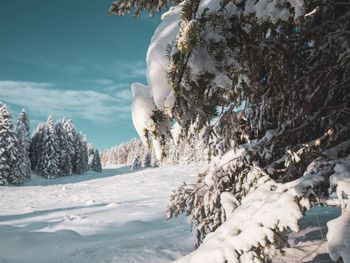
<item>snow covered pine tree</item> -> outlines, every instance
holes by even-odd
[[[55,125],[53,123],[53,119],[50,115],[46,124],[41,122],[33,133],[30,148],[30,158],[32,165],[32,169],[37,171],[41,175],[47,178],[55,178],[58,176],[67,176],[73,173],[77,174],[81,174],[89,170],[89,156],[86,137],[81,132],[77,134],[72,120],[65,121],[65,119],[57,121]],[[48,167],[50,166],[55,167],[57,166],[57,170]],[[53,172],[51,175],[48,169]]]
[[[24,158],[24,150],[19,148],[23,145],[21,145],[18,140],[16,130],[14,126],[12,118],[7,108],[6,104],[0,103],[0,185],[6,185],[7,183],[16,184],[21,184],[24,182],[26,175],[26,171],[27,171],[21,162]]]
[[[50,179],[58,177],[60,174],[60,152],[57,135],[55,129],[52,116],[49,116],[45,126],[42,139],[42,143],[40,155],[37,166],[38,171],[40,176]]]
[[[90,170],[91,170],[93,158],[94,158],[94,154],[95,150],[94,149],[94,145],[91,143],[90,142],[87,146],[88,150],[88,166]]]
[[[145,143],[152,143],[159,153],[171,135],[169,118],[182,127],[182,138],[191,133],[203,133],[211,159],[208,169],[199,175],[196,185],[182,185],[171,198],[168,213],[169,217],[185,212],[190,215],[198,233],[198,249],[177,262],[269,262],[279,248],[286,244],[283,232],[289,228],[296,232],[304,211],[316,204],[336,204],[342,207],[342,216],[328,223],[329,231],[327,237],[329,254],[334,261],[350,262],[350,191],[350,2],[346,0],[317,1],[311,0],[222,0],[186,0],[172,2],[170,10],[162,15],[162,21],[152,38],[147,55],[147,72],[148,86],[137,83],[132,86],[134,98],[132,108],[132,114],[135,127]],[[150,11],[150,16],[169,7],[169,2],[161,0],[119,0],[112,3],[109,14],[125,15],[135,9],[134,16],[139,16],[142,10]],[[332,200],[330,193],[335,191],[338,197]]]
[[[30,137],[30,125],[29,118],[27,113],[24,108],[21,112],[17,121],[17,126],[16,128],[19,146],[18,148],[20,159],[20,166],[21,172],[26,178],[30,178],[31,169],[31,165],[29,157]]]
[[[31,169],[33,170],[37,169],[37,167],[39,160],[42,147],[43,137],[44,130],[45,126],[45,123],[40,123],[34,131],[33,130],[32,137],[29,149],[29,154],[31,165]]]
[[[134,158],[133,162],[131,166],[131,169],[137,169],[141,167],[141,159],[140,155],[136,155],[135,160]]]
[[[61,121],[56,122],[55,127],[55,132],[57,137],[59,150],[59,164],[60,176],[66,176],[71,175],[72,171],[71,158],[68,147],[69,146],[68,141],[69,140],[68,135],[63,126],[65,121],[63,120]]]
[[[96,149],[95,149],[92,161],[91,168],[92,171],[99,172],[99,173],[102,172],[102,168],[101,164],[99,151]]]

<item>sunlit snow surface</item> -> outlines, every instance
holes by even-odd
[[[24,262],[28,263],[55,262],[80,262],[84,263],[107,262],[170,262],[190,252],[194,249],[189,225],[184,217],[165,221],[166,207],[171,191],[183,182],[194,182],[197,177],[197,171],[204,165],[190,165],[173,167],[149,168],[134,171],[127,167],[104,169],[103,174],[91,173],[49,180],[34,175],[23,187],[0,187],[0,262]],[[322,227],[322,236],[326,235],[326,221],[339,215],[339,210],[328,208],[315,208],[301,222],[302,231],[292,236],[291,242],[292,248],[286,249],[286,256],[280,256],[273,262],[331,262],[326,252],[326,243],[321,241],[322,237],[317,223],[317,217]]]

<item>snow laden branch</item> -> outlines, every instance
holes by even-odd
[[[309,164],[302,177],[287,183],[278,183],[258,166],[246,164],[245,175],[236,175],[242,182],[234,184],[236,189],[228,188],[221,192],[217,187],[225,187],[224,183],[235,179],[231,172],[238,172],[230,166],[234,162],[239,162],[236,156],[245,156],[243,151],[230,151],[220,159],[214,161],[210,166],[216,169],[207,171],[202,176],[198,186],[192,186],[182,185],[172,197],[168,216],[185,211],[192,217],[197,224],[196,231],[199,236],[203,235],[204,228],[208,233],[197,250],[176,262],[269,262],[277,252],[287,245],[286,236],[282,235],[286,230],[299,231],[298,222],[302,217],[305,210],[310,209],[314,203],[322,203],[322,199],[327,193],[327,185],[331,174],[332,188],[335,188],[343,210],[342,216],[328,223],[329,231],[327,236],[329,253],[334,261],[338,260],[341,256],[348,263],[349,239],[348,227],[350,218],[347,207],[347,200],[343,198],[349,194],[350,181],[349,164],[350,156],[334,161],[326,157],[319,157]],[[222,173],[225,169],[225,179],[218,175]],[[220,182],[215,182],[219,178]]]

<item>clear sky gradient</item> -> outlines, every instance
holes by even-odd
[[[146,67],[145,59],[148,45],[155,29],[160,21],[159,17],[133,19],[131,15],[124,17],[106,15],[112,0],[0,0],[0,100],[7,104],[15,121],[23,106],[28,111],[32,128],[36,127],[39,122],[45,121],[50,114],[56,119],[64,117],[73,119],[77,129],[87,134],[88,140],[101,150],[118,144],[138,136],[132,124],[130,108],[132,97],[130,86],[132,82],[146,83],[145,71]]]

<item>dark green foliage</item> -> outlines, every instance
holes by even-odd
[[[141,167],[142,163],[141,164],[141,159],[140,155],[137,155],[134,160],[132,164],[131,169],[137,169]]]
[[[94,153],[92,161],[91,170],[97,172],[101,173],[102,172],[102,168],[101,164],[99,151],[96,149],[94,152]]]
[[[199,128],[205,127],[206,131],[204,136],[212,155],[220,156],[232,148],[246,147],[245,155],[235,160],[231,160],[227,168],[219,167],[215,170],[216,180],[212,187],[206,186],[204,179],[208,172],[200,176],[196,186],[181,186],[171,199],[176,201],[168,208],[171,216],[185,211],[192,216],[193,223],[198,226],[198,241],[201,242],[208,232],[214,231],[224,220],[220,203],[220,193],[226,191],[232,192],[239,201],[245,196],[248,190],[240,187],[254,164],[278,182],[284,183],[300,178],[311,163],[315,163],[318,170],[329,168],[329,172],[324,173],[325,182],[315,187],[315,194],[308,198],[316,202],[321,197],[327,197],[329,184],[326,179],[333,173],[330,157],[324,156],[323,153],[350,138],[350,53],[349,49],[350,33],[350,8],[338,2],[320,2],[306,1],[306,8],[308,13],[317,7],[317,12],[298,21],[281,21],[275,24],[268,22],[258,24],[255,17],[246,17],[226,16],[224,12],[208,14],[205,19],[215,33],[223,37],[219,42],[215,39],[207,41],[202,40],[197,50],[206,48],[210,56],[216,60],[213,70],[192,77],[190,64],[178,59],[173,68],[181,68],[181,72],[175,70],[170,72],[171,76],[170,80],[176,92],[177,98],[176,106],[173,112],[176,119],[185,127],[197,122]],[[233,83],[227,87],[219,87],[212,81],[216,71],[227,76]],[[208,192],[215,205],[208,209],[204,204],[204,195]],[[224,62],[229,59],[234,59],[241,67],[229,66]],[[348,148],[334,158],[346,157],[350,152]],[[217,113],[216,108],[229,105],[228,110]],[[238,111],[234,109],[243,103],[245,109]],[[196,51],[188,53],[190,60]],[[218,114],[216,121],[211,120]],[[250,31],[245,29],[250,24]]]
[[[23,174],[26,178],[30,178],[31,169],[31,165],[29,155],[30,139],[29,130],[30,132],[30,127],[29,118],[27,113],[24,108],[18,117],[16,130],[18,139],[19,146],[18,147],[20,161],[19,162],[20,164],[19,169],[21,170],[19,174]]]
[[[111,7],[108,12],[108,15],[115,14],[122,16],[131,12],[133,9],[134,11],[133,17],[137,17],[141,16],[141,12],[144,10],[148,12],[150,17],[153,17],[155,13],[159,13],[165,9],[168,8],[170,2],[174,5],[175,5],[179,2],[175,0],[174,1],[162,0],[134,0],[132,1],[126,0],[113,1]]]
[[[67,176],[71,174],[72,172],[72,167],[71,156],[69,153],[68,145],[67,141],[69,140],[68,135],[63,127],[64,121],[58,121],[55,126],[55,131],[57,136],[59,151],[59,164],[60,176]]]
[[[196,136],[202,131],[210,156],[216,158],[206,171],[199,175],[197,183],[190,185],[182,184],[172,196],[168,211],[168,218],[184,212],[191,216],[197,235],[198,246],[209,232],[215,231],[227,218],[220,199],[222,192],[228,192],[235,200],[238,208],[248,193],[256,189],[259,179],[266,178],[282,185],[301,178],[305,175],[316,175],[320,177],[304,190],[295,201],[303,212],[305,199],[312,204],[323,204],[329,197],[330,177],[334,172],[334,165],[340,159],[349,155],[350,120],[350,5],[344,1],[304,1],[306,14],[294,20],[294,9],[289,7],[290,17],[286,20],[260,20],[254,13],[244,14],[247,1],[221,1],[219,10],[211,12],[208,8],[198,15],[198,4],[194,1],[186,1],[183,6],[179,32],[176,39],[172,39],[165,50],[169,63],[168,80],[176,96],[175,106],[166,112],[183,128],[182,140],[186,140],[193,132]],[[166,142],[171,136],[164,127],[162,109],[153,112],[157,130],[151,132],[157,135],[166,151]],[[271,256],[263,247],[256,247],[254,252],[262,263]],[[215,160],[221,160],[225,153],[235,156],[219,165]],[[273,228],[275,239],[279,239],[283,230]],[[241,11],[228,11],[233,6]],[[284,1],[280,6],[293,5]],[[253,171],[255,178],[249,178]],[[278,242],[272,246],[281,247]],[[242,256],[239,250],[237,256]]]
[[[55,178],[60,174],[59,164],[60,158],[60,151],[58,143],[58,138],[55,129],[52,117],[50,115],[46,124],[43,136],[42,149],[38,163],[37,168],[40,176],[50,179]]]
[[[50,117],[46,124],[41,123],[34,132],[30,146],[30,155],[32,166],[39,174],[47,178],[54,178],[58,176],[67,176],[73,174],[71,173],[81,174],[89,170],[88,152],[86,136],[84,138],[81,132],[77,134],[72,120],[60,120],[54,125],[50,123],[54,121]],[[57,170],[54,169],[55,166]]]
[[[31,165],[31,169],[34,170],[36,169],[37,165],[40,155],[42,144],[43,137],[43,133],[45,125],[44,123],[40,123],[37,128],[33,133],[29,149],[29,154]]]

